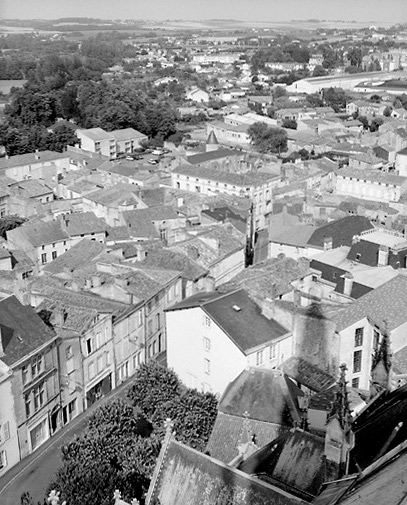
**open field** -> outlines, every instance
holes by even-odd
[[[21,87],[25,84],[26,80],[0,80],[0,93],[2,93],[6,95],[9,94],[10,91],[12,87]]]

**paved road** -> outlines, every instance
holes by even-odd
[[[35,505],[39,500],[42,504],[45,496],[46,489],[52,479],[55,472],[61,464],[60,451],[61,446],[67,443],[74,435],[82,433],[86,426],[88,416],[92,413],[94,409],[113,398],[120,397],[124,397],[128,384],[129,383],[125,383],[114,390],[107,396],[96,403],[86,411],[73,420],[45,443],[36,451],[30,455],[7,472],[4,476],[0,478],[0,505],[20,505],[20,497],[23,492],[29,491],[34,500]]]

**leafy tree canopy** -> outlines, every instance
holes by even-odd
[[[269,127],[266,123],[260,122],[256,122],[249,127],[248,132],[251,139],[252,143],[259,152],[264,153],[279,153],[285,151],[287,148],[287,135],[285,131],[280,128]]]

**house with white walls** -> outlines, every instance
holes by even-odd
[[[238,376],[247,366],[273,368],[279,365],[292,354],[292,340],[290,332],[276,321],[263,315],[261,309],[248,295],[244,288],[226,293],[199,293],[168,308],[166,312],[167,328],[167,365],[175,371],[186,386],[204,391],[222,394],[228,384]]]

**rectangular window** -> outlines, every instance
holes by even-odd
[[[110,353],[108,350],[106,353],[106,366],[109,366],[111,364],[111,360]]]
[[[161,326],[160,321],[160,314],[156,314],[156,329],[159,330]]]
[[[25,401],[26,417],[28,418],[30,416],[31,412],[31,400],[30,395],[26,395],[25,397]]]
[[[75,399],[71,401],[68,405],[68,410],[69,420],[71,420],[76,416],[77,406],[77,402],[76,397]]]
[[[276,344],[272,344],[270,347],[270,360],[272,360],[276,358],[277,345]]]
[[[208,316],[204,316],[203,319],[203,325],[207,327],[210,327],[211,325],[211,320]]]
[[[206,351],[210,351],[211,346],[211,342],[209,338],[208,337],[204,337],[203,342],[205,352]]]
[[[256,352],[256,366],[262,365],[264,361],[264,352],[263,350]]]
[[[355,378],[353,379],[352,380],[352,388],[359,388],[359,378]]]
[[[44,388],[44,384],[41,384],[33,390],[34,400],[34,410],[36,411],[40,409],[44,404],[44,394],[45,396]]]
[[[40,354],[40,356],[36,356],[31,363],[31,370],[32,378],[34,378],[40,374],[43,370],[43,358]]]
[[[24,386],[28,381],[28,366],[26,365],[22,367],[22,380]]]
[[[102,343],[101,340],[102,342],[101,333],[99,332],[96,333],[95,342],[95,347],[97,350],[100,346],[101,348]]]
[[[86,341],[86,347],[87,353],[88,355],[92,353],[93,349],[92,340],[93,339],[89,338]]]
[[[205,373],[210,374],[210,360],[205,358],[204,361],[204,369]]]
[[[355,331],[355,347],[358,347],[363,345],[363,338],[364,328],[357,328]]]
[[[148,322],[148,332],[147,330],[148,336],[151,336],[153,332],[152,322],[150,319]]]
[[[361,371],[362,357],[362,352],[360,349],[359,351],[355,351],[353,357],[353,372],[356,373]]]
[[[94,368],[94,364],[93,360],[90,364],[89,362],[88,369],[88,374],[90,379],[94,377],[95,373]]]
[[[52,251],[52,260],[55,260],[57,257],[57,251]]]
[[[97,359],[97,373],[100,373],[102,371],[103,367],[103,355],[100,355]]]
[[[0,451],[0,470],[6,467],[7,465],[7,458],[6,451]]]
[[[10,438],[9,423],[8,421],[4,423],[2,427],[2,440],[7,440]]]
[[[47,255],[46,253],[42,253],[41,256],[41,260],[42,264],[48,263],[47,262]]]

